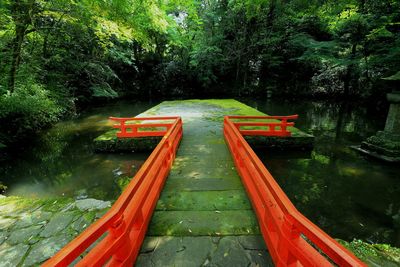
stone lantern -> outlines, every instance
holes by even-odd
[[[387,118],[384,130],[376,133],[375,135],[368,138],[361,145],[357,150],[374,157],[390,162],[400,162],[400,88],[398,88],[392,92],[387,94],[387,99],[390,104],[389,112]],[[400,81],[400,70],[398,73],[390,77],[383,79],[394,81]]]

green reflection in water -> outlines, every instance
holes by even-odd
[[[327,102],[306,102],[300,103],[276,101],[247,101],[252,105],[269,114],[284,115],[297,113],[301,116],[295,126],[302,130],[311,133],[316,137],[315,146],[312,152],[299,157],[298,153],[290,152],[258,151],[258,154],[282,188],[298,209],[311,220],[334,237],[350,240],[354,238],[362,239],[368,242],[389,243],[395,246],[400,246],[400,167],[366,158],[351,149],[350,145],[356,145],[366,138],[384,127],[384,117],[373,117],[367,108],[354,104],[334,104]]]
[[[77,119],[61,122],[45,133],[32,144],[27,145],[23,152],[8,161],[2,163],[0,167],[0,180],[8,186],[7,195],[33,196],[39,197],[58,196],[81,197],[91,197],[110,200],[116,199],[122,190],[118,181],[123,177],[132,177],[148,156],[148,153],[108,154],[97,154],[93,152],[92,140],[110,127],[109,116],[135,116],[158,103],[126,102],[108,105],[104,107],[94,108],[81,114]]]

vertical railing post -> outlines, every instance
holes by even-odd
[[[285,118],[281,120],[281,128],[282,134],[283,136],[287,136],[288,135],[287,128],[287,119]]]
[[[291,217],[287,215],[283,215],[283,221],[281,227],[282,234],[280,237],[278,245],[278,249],[282,263],[282,266],[288,266],[296,262],[297,260],[295,256],[291,253],[291,242],[288,241],[294,240],[298,238],[300,238],[300,233],[292,221]]]
[[[123,136],[126,134],[126,127],[125,122],[127,121],[123,120],[121,121],[120,122],[120,135]]]
[[[269,133],[270,131],[273,135],[276,131],[275,130],[275,125],[269,125]]]
[[[113,254],[112,258],[109,263],[110,266],[118,266],[130,256],[131,250],[131,242],[128,241],[130,240],[124,240],[123,245]],[[123,235],[126,231],[126,225],[124,217],[123,213],[109,229],[109,234],[112,239],[116,239]],[[125,239],[129,239],[129,234],[127,234]]]

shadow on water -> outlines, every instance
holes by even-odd
[[[111,154],[98,154],[93,152],[92,141],[97,136],[110,128],[109,116],[135,116],[158,103],[140,102],[120,102],[102,107],[94,108],[82,113],[77,119],[60,122],[32,143],[26,146],[22,153],[5,162],[1,162],[0,171],[0,179],[8,188],[6,195],[14,195],[43,197],[47,196],[88,197],[113,200],[120,194],[121,188],[128,182],[128,177],[132,177],[150,154],[145,153]]]
[[[268,114],[278,115],[299,114],[300,118],[296,124],[298,128],[315,135],[315,146],[309,155],[305,154],[301,157],[298,152],[287,152],[286,156],[281,153],[276,154],[272,151],[257,151],[257,153],[282,188],[298,209],[311,220],[334,237],[350,240],[354,238],[362,239],[368,242],[389,243],[396,246],[400,246],[400,167],[373,160],[365,157],[352,150],[349,146],[358,144],[367,137],[384,128],[385,114],[380,116],[369,111],[367,107],[349,103],[305,102],[300,103],[288,102],[275,101],[246,101],[251,105]]]

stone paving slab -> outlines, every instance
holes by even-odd
[[[178,195],[175,190],[171,191],[164,190],[157,204],[156,210],[190,210],[209,211],[232,210],[240,210],[251,209],[251,205],[246,196],[243,190],[208,191],[180,192]]]
[[[91,199],[75,200],[69,199],[31,199],[16,197],[6,197],[0,199],[0,267],[29,266],[38,266],[52,256],[104,213],[110,206],[110,202]]]
[[[229,178],[237,179],[237,173],[235,168],[231,164],[228,166],[219,166],[221,167],[216,166],[208,167],[204,165],[198,164],[194,164],[186,167],[179,167],[181,168],[171,170],[169,177],[169,179],[180,179],[178,178],[189,179],[191,178],[196,179],[219,178],[231,179]]]
[[[178,194],[181,191],[218,191],[235,190],[239,190],[244,188],[240,180],[229,179],[219,178],[208,178],[206,179],[171,179],[164,185],[164,190],[171,191],[175,190]]]
[[[252,210],[233,210],[211,211],[205,211],[155,211],[153,215],[152,220],[149,226],[147,234],[152,235],[167,236],[171,235],[176,236],[183,236],[187,235],[199,236],[206,235],[210,236],[260,234],[258,223]]]
[[[203,237],[158,237],[150,236],[146,238],[143,244],[142,249],[135,266],[142,267],[152,266],[156,267],[183,266],[197,266],[228,266],[232,267],[241,266],[250,266],[254,267],[259,266],[274,266],[269,255],[265,253],[266,249],[264,242],[260,236],[253,236],[248,236]]]
[[[174,163],[171,170],[183,168],[187,166],[192,166],[195,168],[212,168],[219,167],[228,168],[233,164],[233,160],[231,158],[223,159],[217,159],[211,162],[208,160],[204,158],[200,158],[194,159],[191,157],[177,156],[174,161]]]

